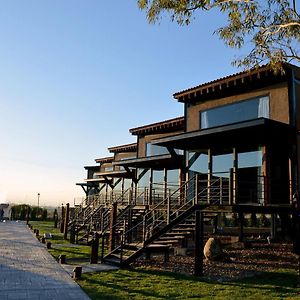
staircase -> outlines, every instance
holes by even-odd
[[[120,229],[120,233],[115,239],[115,244],[113,250],[102,259],[103,262],[122,266],[128,265],[150,248],[157,248],[172,247],[181,243],[184,239],[193,234],[195,226],[195,211],[199,210],[203,211],[204,209],[217,204],[223,204],[229,199],[225,195],[224,191],[230,188],[224,184],[224,178],[220,177],[215,177],[201,180],[197,174],[178,189],[160,202],[143,215],[143,220],[130,228],[124,227]]]
[[[118,220],[120,215],[125,217],[126,213],[133,204],[134,200],[132,196],[132,190],[133,189],[129,188],[120,194],[114,193],[109,197],[111,201],[107,201],[102,195],[88,196],[79,207],[74,219],[72,220],[69,228],[71,228],[72,224],[75,224],[75,232],[77,236],[81,230],[85,230],[85,233],[79,240],[87,239],[95,233],[98,233],[100,237],[107,233],[110,225],[110,221],[111,207],[115,202],[123,207],[118,211]]]

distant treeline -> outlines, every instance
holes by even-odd
[[[31,206],[23,204],[19,205],[15,205],[11,207],[11,219],[14,220],[26,220],[27,218],[27,213],[29,208],[29,220],[36,221],[34,220],[39,220],[44,221],[48,219],[48,213],[47,209],[44,209],[40,207],[35,206]]]

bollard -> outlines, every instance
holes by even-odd
[[[61,255],[63,254],[59,255],[59,263],[62,264],[66,264],[66,255]]]
[[[73,270],[72,278],[75,279],[79,279],[81,277],[82,271],[82,267],[80,266],[76,266]]]
[[[41,239],[41,243],[45,244],[46,242],[45,237],[42,237]]]
[[[40,236],[39,235],[39,230],[37,228],[36,230],[35,234],[36,232],[36,237]]]
[[[33,233],[36,233],[36,229],[33,229]]]
[[[47,242],[46,247],[47,245],[47,249],[51,249],[51,242]]]

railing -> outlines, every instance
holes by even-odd
[[[197,174],[195,176],[185,183],[178,189],[165,198],[159,203],[155,205],[143,216],[143,220],[128,230],[123,232],[121,237],[119,239],[119,244],[116,239],[115,249],[123,246],[120,244],[122,240],[124,243],[128,242],[128,237],[130,237],[130,243],[136,246],[142,246],[145,242],[145,241],[162,228],[176,218],[190,207],[196,204],[200,204],[202,201],[202,196],[205,195],[205,203],[209,203],[214,204],[214,199],[218,198],[218,203],[219,201],[218,195],[214,195],[213,187],[219,185],[216,183],[220,182],[220,178],[213,179],[210,181],[210,185],[198,192],[199,179]],[[210,202],[208,202],[207,195],[210,194]],[[210,193],[207,192],[210,187]],[[219,195],[219,188],[218,193]]]

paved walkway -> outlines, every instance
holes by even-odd
[[[24,223],[7,222],[5,223],[0,223],[0,300],[7,300],[13,299],[20,300],[48,300],[52,299],[59,300],[86,300],[90,299],[70,277],[66,271],[61,267],[47,251],[44,245],[38,242],[38,241]]]

